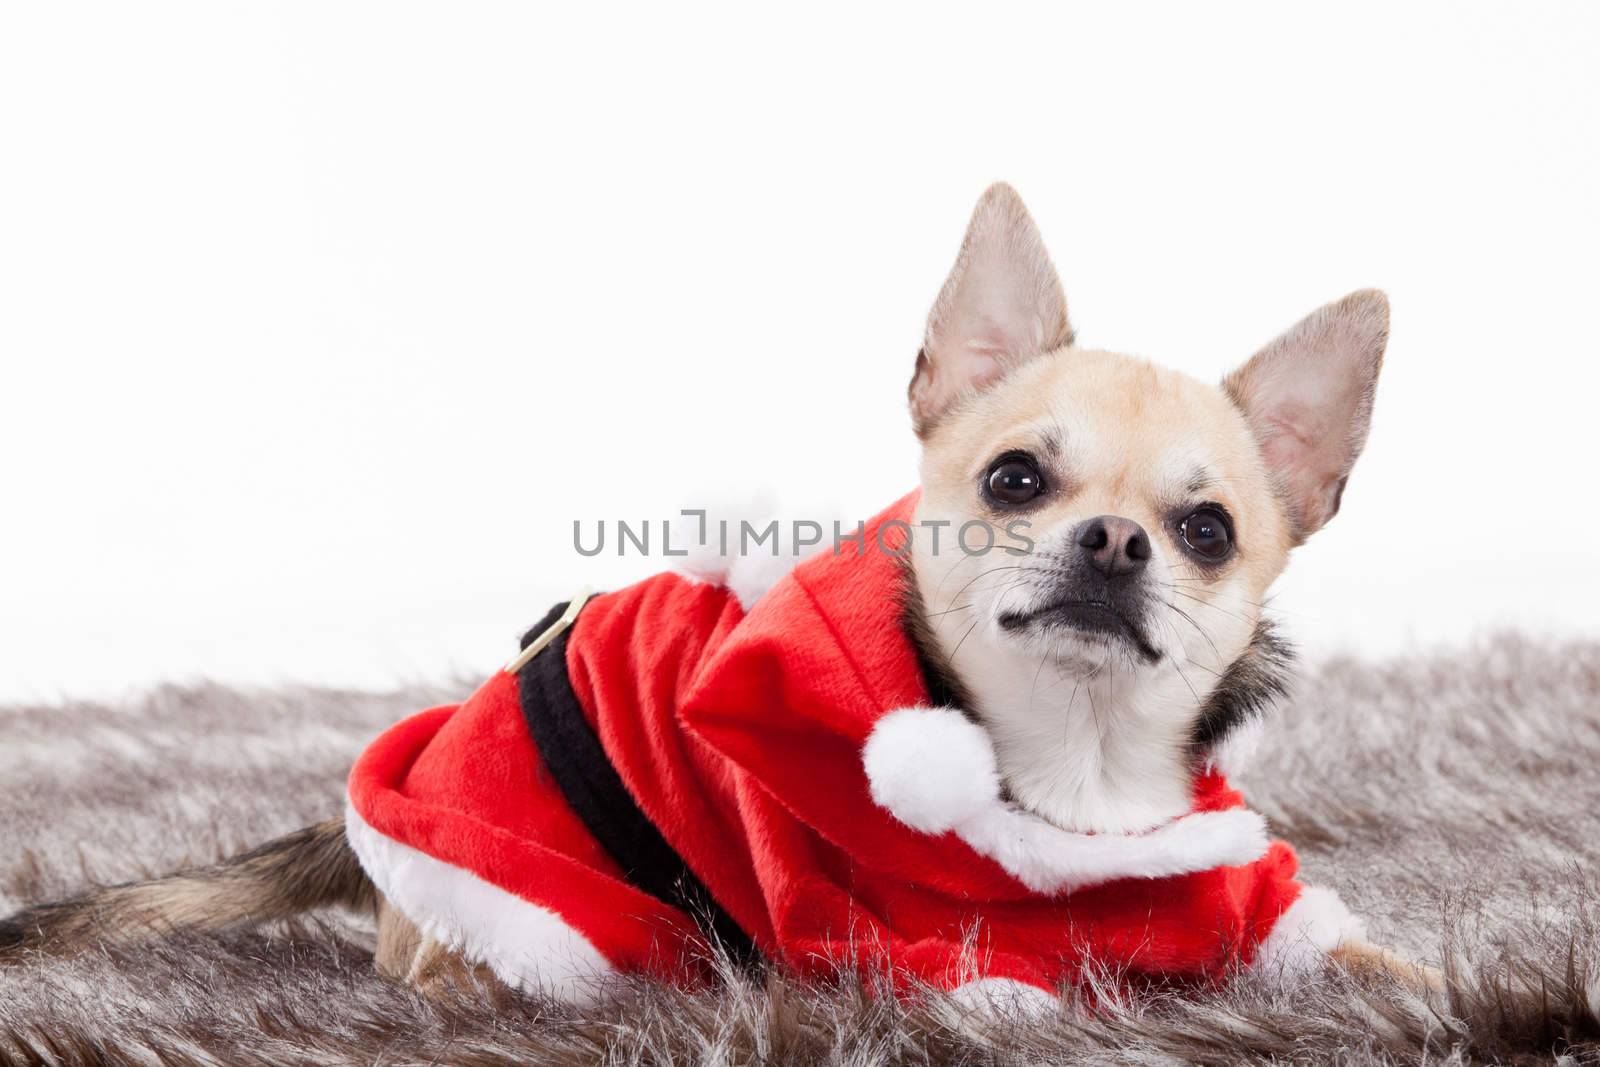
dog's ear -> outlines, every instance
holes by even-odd
[[[1316,311],[1268,345],[1223,381],[1225,390],[1246,415],[1286,505],[1296,544],[1321,527],[1337,512],[1344,486],[1367,438],[1375,390],[1388,336],[1389,308],[1386,296],[1378,290],[1361,290]]]
[[[922,348],[908,392],[914,423],[920,435],[960,396],[987,385],[1027,358],[1070,344],[1073,338],[1062,288],[1036,227],[1015,189],[1000,182],[986,190],[974,212],[956,262],[931,311]]]

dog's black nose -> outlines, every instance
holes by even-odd
[[[1083,550],[1091,566],[1110,579],[1135,575],[1142,571],[1151,556],[1151,545],[1147,534],[1138,523],[1123,517],[1104,515],[1086,521],[1077,529],[1076,542]]]

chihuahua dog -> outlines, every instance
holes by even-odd
[[[1042,923],[1127,922],[1156,908],[1166,879],[1199,879],[1264,860],[1260,835],[1236,850],[1187,844],[1149,864],[1109,862],[1100,878],[1055,883],[1011,862],[1023,837],[1070,849],[1156,849],[1170,832],[1238,804],[1216,776],[1243,758],[1261,714],[1284,693],[1291,652],[1261,610],[1291,551],[1333,518],[1366,438],[1389,325],[1384,294],[1362,290],[1315,311],[1213,386],[1135,357],[1077,347],[1061,285],[1032,220],[1013,189],[997,184],[981,197],[950,277],[934,304],[909,389],[911,419],[922,446],[921,487],[888,522],[918,529],[1027,528],[1029,551],[1002,554],[938,551],[938,538],[911,537],[896,565],[894,597],[859,595],[864,579],[828,580],[808,562],[768,594],[732,599],[683,578],[569,607],[504,674],[455,712],[447,708],[356,767],[349,813],[216,866],[27,909],[0,926],[0,957],[171,927],[214,929],[335,905],[377,911],[379,968],[433,990],[470,981],[509,982],[573,965],[630,967],[645,957],[601,928],[620,914],[716,920],[721,935],[790,962],[819,952],[797,915],[838,896],[916,958],[935,920],[904,930],[953,900],[997,900],[1007,922],[1045,896]],[[877,706],[828,719],[850,745],[817,744],[814,759],[799,723],[778,742],[725,726],[733,701],[706,678],[760,649],[762,667],[733,687],[769,719],[813,698],[804,677],[900,654],[911,649],[919,681],[887,690],[957,711],[947,720],[907,718],[919,757],[899,783],[874,775]],[[980,833],[978,815],[874,810],[942,778],[950,746],[977,745],[974,779],[1017,832]],[[1436,988],[1438,977],[1362,940],[1347,923],[1318,947],[1349,968],[1386,972],[1415,988]],[[461,819],[510,791],[513,813],[549,806],[550,820],[530,829]],[[674,672],[668,688],[632,686],[619,698],[609,673],[655,656]],[[803,857],[831,873],[798,894],[770,890]],[[895,884],[833,875],[870,852]],[[514,774],[474,747],[490,735],[520,752]],[[611,897],[663,866],[676,874],[645,895]],[[434,778],[470,799],[442,804],[415,794]],[[823,630],[847,647],[831,661],[804,644]],[[537,927],[552,960],[541,964],[530,944],[504,945]],[[663,733],[679,739],[660,751],[634,739]],[[1177,930],[1172,939],[1203,944],[1208,929]],[[826,781],[821,791],[789,773],[794,766]],[[471,885],[441,905],[437,885]],[[554,690],[531,680],[554,661]],[[804,669],[778,668],[792,643]],[[1184,969],[1178,951],[1148,969]],[[1196,816],[1198,794],[1224,798]],[[1285,895],[1265,924],[1295,909]],[[580,709],[551,726],[562,702]],[[697,882],[700,896],[684,901],[683,882]],[[576,878],[565,897],[547,885]],[[691,679],[678,663],[708,664]],[[434,757],[450,732],[450,759]]]

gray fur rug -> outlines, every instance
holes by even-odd
[[[1600,1062],[1600,644],[1501,639],[1452,655],[1377,664],[1335,662],[1313,672],[1275,723],[1255,767],[1242,783],[1252,800],[1300,850],[1308,880],[1335,886],[1379,938],[1446,967],[1455,985],[1448,999],[1424,1004],[1383,983],[1330,975],[1288,991],[1241,979],[1220,990],[1139,989],[1091,1013],[1068,1006],[1051,1019],[970,1024],[937,997],[906,1005],[849,984],[805,988],[774,974],[733,976],[719,989],[691,994],[641,983],[621,986],[603,1006],[581,1012],[510,996],[434,1005],[372,974],[369,927],[331,915],[294,926],[0,967],[0,1063],[719,1063],[1360,1062]],[[0,912],[73,893],[87,883],[129,880],[215,859],[341,811],[341,783],[351,757],[382,727],[415,709],[461,696],[464,685],[378,695],[303,689],[251,693],[204,686],[162,689],[127,707],[85,703],[0,709]]]

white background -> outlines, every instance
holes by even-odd
[[[1600,631],[1600,494],[1594,479],[1600,279],[1600,6],[1591,4],[1053,5],[725,7],[339,3],[7,4],[0,33],[0,700],[115,694],[170,678],[375,685],[489,669],[548,604],[584,582],[610,586],[658,568],[660,560],[582,560],[571,548],[572,519],[648,518],[765,487],[864,516],[914,484],[916,455],[902,400],[923,321],[979,191],[999,177],[1020,188],[1052,246],[1082,343],[1145,354],[1211,379],[1314,306],[1361,286],[1386,287],[1394,303],[1393,337],[1370,445],[1335,523],[1297,556],[1277,601],[1293,633],[1319,654],[1459,643],[1507,624],[1593,636]]]

